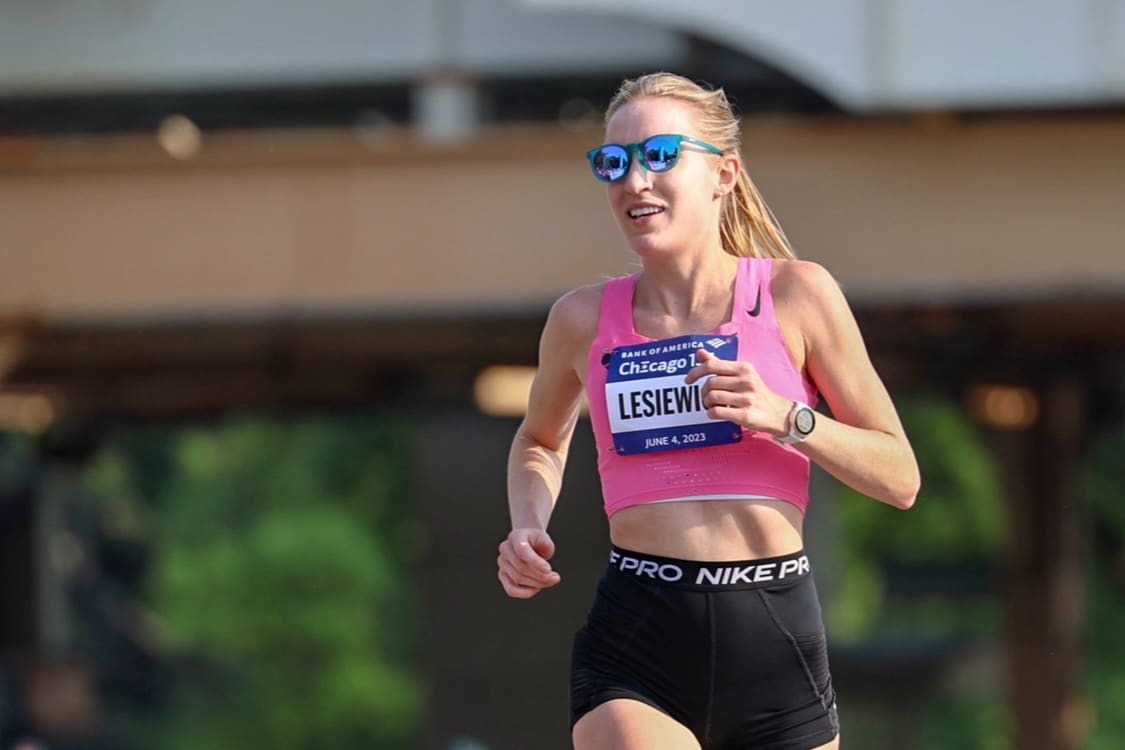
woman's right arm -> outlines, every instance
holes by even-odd
[[[554,545],[546,530],[560,491],[569,446],[580,411],[583,386],[578,367],[584,367],[588,347],[596,330],[599,299],[588,287],[566,294],[551,309],[540,340],[538,369],[531,388],[526,416],[516,433],[509,455],[507,475],[508,499],[512,530],[499,547],[498,576],[507,594],[515,598],[529,598],[545,588],[556,585],[561,579],[548,563],[554,552]]]

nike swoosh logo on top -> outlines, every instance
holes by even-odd
[[[747,310],[748,314],[752,317],[756,317],[760,314],[761,310],[761,288],[760,284],[757,290],[757,294],[755,304],[752,309]]]

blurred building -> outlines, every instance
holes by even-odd
[[[1125,8],[1114,2],[812,0],[799,5],[733,0],[475,0],[189,3],[166,0],[106,0],[80,4],[15,2],[0,8],[0,426],[53,436],[39,476],[0,497],[4,567],[0,653],[8,674],[48,671],[72,652],[65,578],[73,489],[67,472],[106,428],[136,419],[187,419],[235,408],[331,408],[417,402],[417,510],[433,532],[426,581],[433,748],[464,734],[507,748],[540,731],[565,744],[565,647],[585,608],[589,585],[525,607],[500,601],[491,564],[504,525],[502,465],[514,422],[482,416],[473,400],[476,377],[490,365],[534,365],[538,332],[550,303],[568,288],[631,270],[632,264],[581,154],[601,140],[600,112],[623,77],[665,68],[726,87],[744,116],[744,154],[752,174],[802,256],[824,263],[845,285],[880,370],[893,389],[934,387],[959,397],[990,430],[1010,476],[1013,537],[1006,591],[1011,624],[1008,678],[1020,749],[1074,747],[1066,719],[1075,691],[1077,632],[1061,592],[1077,585],[1077,523],[1067,478],[1090,434],[1121,419],[1125,403],[1125,260],[1119,209],[1125,186]],[[596,475],[576,457],[556,537],[575,546],[599,525]],[[75,722],[95,711],[89,680],[61,668],[50,673],[75,692]],[[592,582],[602,564],[601,540],[571,554],[577,578]],[[1039,658],[1049,643],[1062,658]]]

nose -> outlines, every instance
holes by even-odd
[[[643,167],[639,158],[634,158],[631,162],[628,171],[621,181],[624,188],[629,192],[634,194],[638,194],[651,187],[651,172]]]

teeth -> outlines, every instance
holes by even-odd
[[[628,213],[631,218],[638,218],[662,212],[664,210],[658,207],[641,207],[643,208],[631,209]]]

